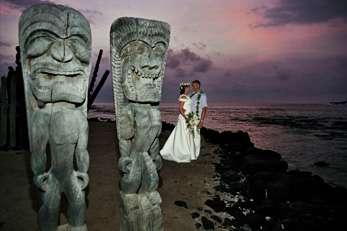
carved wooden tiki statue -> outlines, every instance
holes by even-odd
[[[29,8],[23,12],[19,22],[19,42],[20,42],[25,93],[31,156],[31,167],[34,174],[34,183],[41,190],[42,206],[39,211],[38,218],[38,223],[40,231],[50,231],[57,230],[60,208],[61,193],[65,194],[68,201],[68,224],[62,226],[64,230],[82,231],[87,230],[85,223],[86,217],[86,207],[84,190],[88,184],[89,180],[87,173],[89,166],[89,156],[87,150],[88,134],[87,111],[87,88],[91,65],[91,33],[88,21],[82,14],[75,10],[64,6],[47,4],[40,4]],[[47,156],[46,149],[49,145],[51,163],[47,163]],[[38,107],[38,100],[42,103],[42,107]]]
[[[158,107],[161,97],[161,92],[170,34],[170,26],[164,22],[135,18],[120,18],[112,23],[110,34],[111,43],[111,61],[117,128],[121,157],[118,164],[119,168],[124,174],[121,180],[121,200],[120,204],[121,231],[153,230],[154,231],[163,230],[163,222],[161,206],[162,201],[157,189],[159,182],[159,177],[157,172],[161,167],[162,162],[159,153],[159,144],[158,137],[161,132],[161,115]],[[124,95],[128,101],[128,105],[124,107]]]

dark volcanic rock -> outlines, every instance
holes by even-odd
[[[347,229],[347,189],[340,187],[335,188],[325,183],[321,178],[310,173],[297,170],[288,172],[288,165],[277,152],[255,148],[247,133],[241,132],[236,133],[226,132],[221,133],[208,129],[200,130],[207,140],[221,147],[214,152],[220,156],[220,163],[215,164],[215,177],[219,177],[219,185],[214,187],[218,192],[225,193],[230,196],[238,195],[229,201],[222,201],[219,196],[215,196],[204,203],[217,212],[227,212],[233,219],[226,218],[222,224],[223,228],[235,230],[306,230],[324,231],[331,230],[337,231]],[[202,221],[205,230],[214,228],[213,223],[203,216]],[[316,166],[325,166],[326,162],[316,162]]]
[[[256,201],[263,201],[266,197],[266,190],[264,182],[261,180],[257,180],[253,182],[249,185],[249,186],[247,195],[251,198]]]
[[[186,202],[182,201],[175,201],[174,203],[176,206],[183,207],[187,209],[188,207]]]
[[[225,218],[222,224],[223,227],[225,228],[229,228],[230,229],[232,225],[232,220],[228,218]]]
[[[235,218],[222,224],[225,228],[229,221],[236,230],[244,230],[247,224],[253,230],[258,230],[260,226],[264,230],[325,230],[344,230],[347,226],[347,190],[341,187],[335,188],[327,184],[318,176],[313,176],[311,172],[293,171],[287,171],[287,163],[283,161],[278,153],[270,151],[265,151],[254,148],[248,148],[235,152],[226,150],[220,151],[221,163],[215,165],[215,169],[220,177],[220,185],[214,188],[218,191],[228,193],[235,195],[240,194],[244,196],[245,201],[253,201],[253,206],[246,203],[239,203],[227,202],[228,206],[223,207],[217,196],[210,200],[205,204],[218,209],[215,211],[224,211]],[[254,211],[246,213],[244,211]]]
[[[207,214],[212,214],[212,212],[211,211],[206,209],[206,210],[203,211]]]
[[[325,167],[329,165],[330,164],[325,163],[327,162],[321,161],[317,161],[319,162],[315,162],[314,165],[321,167]]]
[[[217,131],[210,129],[206,129],[204,126],[200,131],[203,136],[204,136],[206,141],[209,142],[216,144],[220,144],[219,139],[220,141],[219,137],[220,139],[220,133]]]
[[[195,226],[197,229],[201,229],[200,228],[202,225],[199,223],[196,223]]]
[[[286,161],[282,160],[278,160],[262,159],[257,156],[253,155],[249,155],[249,156],[244,157],[242,161],[243,163],[241,166],[242,170],[246,173],[252,174],[266,171],[269,172],[284,172],[288,169],[288,165]]]
[[[174,129],[175,125],[168,123],[163,121],[162,124],[162,130],[167,130],[172,131]]]
[[[247,222],[247,219],[243,212],[242,214],[241,208],[240,208],[236,206],[231,206],[233,207],[227,207],[226,209],[227,213],[234,217],[235,219],[231,221],[233,225],[237,227],[237,226],[241,226],[243,224]]]
[[[221,212],[225,210],[225,206],[226,206],[224,201],[221,200],[219,195],[215,196],[211,201],[210,199],[205,202],[206,205],[210,207],[216,212]]]
[[[246,173],[252,174],[260,172],[286,172],[288,168],[288,163],[281,159],[281,155],[278,153],[273,151],[267,150],[263,150],[255,148],[251,148],[246,150],[245,154],[243,156],[240,160],[241,166],[241,170],[245,172]]]
[[[269,150],[264,150],[257,148],[250,148],[246,150],[246,155],[252,155],[259,156],[260,159],[273,160],[280,160],[282,158],[280,154],[276,152]]]
[[[192,218],[194,219],[199,217],[201,215],[199,213],[195,212],[193,213],[191,213]]]
[[[202,217],[202,221],[204,229],[205,230],[214,230],[214,223],[208,219],[204,216]]]
[[[335,105],[347,105],[347,101],[342,101],[338,102],[331,102],[328,104]]]
[[[224,181],[231,182],[238,182],[240,179],[240,175],[235,171],[231,169],[225,169],[221,175],[221,179]]]
[[[240,132],[234,133],[229,131],[225,131],[221,133],[218,132],[210,129],[207,129],[203,127],[201,130],[201,134],[204,135],[206,141],[216,144],[219,144],[228,150],[236,150],[245,149],[250,147],[254,147],[254,145],[251,141],[248,133],[246,132],[238,131]]]
[[[257,207],[256,206],[256,211],[258,211],[259,215],[264,216],[264,217],[267,216],[272,216],[277,215],[280,210],[278,206],[276,206],[278,205],[274,203],[272,204],[263,204]]]
[[[248,190],[249,186],[247,183],[243,182],[244,183],[238,182],[230,182],[232,183],[228,183],[228,190],[225,192],[228,192],[235,195],[235,194],[240,193],[244,193]]]
[[[211,215],[211,218],[215,221],[219,223],[222,223],[222,219],[217,216],[213,215]]]

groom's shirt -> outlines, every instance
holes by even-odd
[[[201,93],[201,97],[199,101],[200,102],[199,107],[199,118],[201,119],[202,110],[203,108],[208,106],[207,103],[207,97],[205,93]],[[201,90],[197,93],[193,93],[193,95],[191,97],[192,102],[191,103],[191,111],[194,112],[195,115],[196,113],[197,100],[199,93],[200,95]]]

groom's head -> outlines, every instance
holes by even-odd
[[[198,80],[194,80],[192,83],[192,87],[193,91],[197,93],[200,89],[200,81]]]

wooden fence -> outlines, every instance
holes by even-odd
[[[9,70],[7,76],[1,76],[0,101],[0,148],[6,150],[11,149],[15,150],[29,147],[28,146],[27,123],[25,108],[24,87],[19,52],[19,47],[16,47],[17,53],[16,58],[16,62],[17,66],[14,70],[13,67],[9,67]]]

